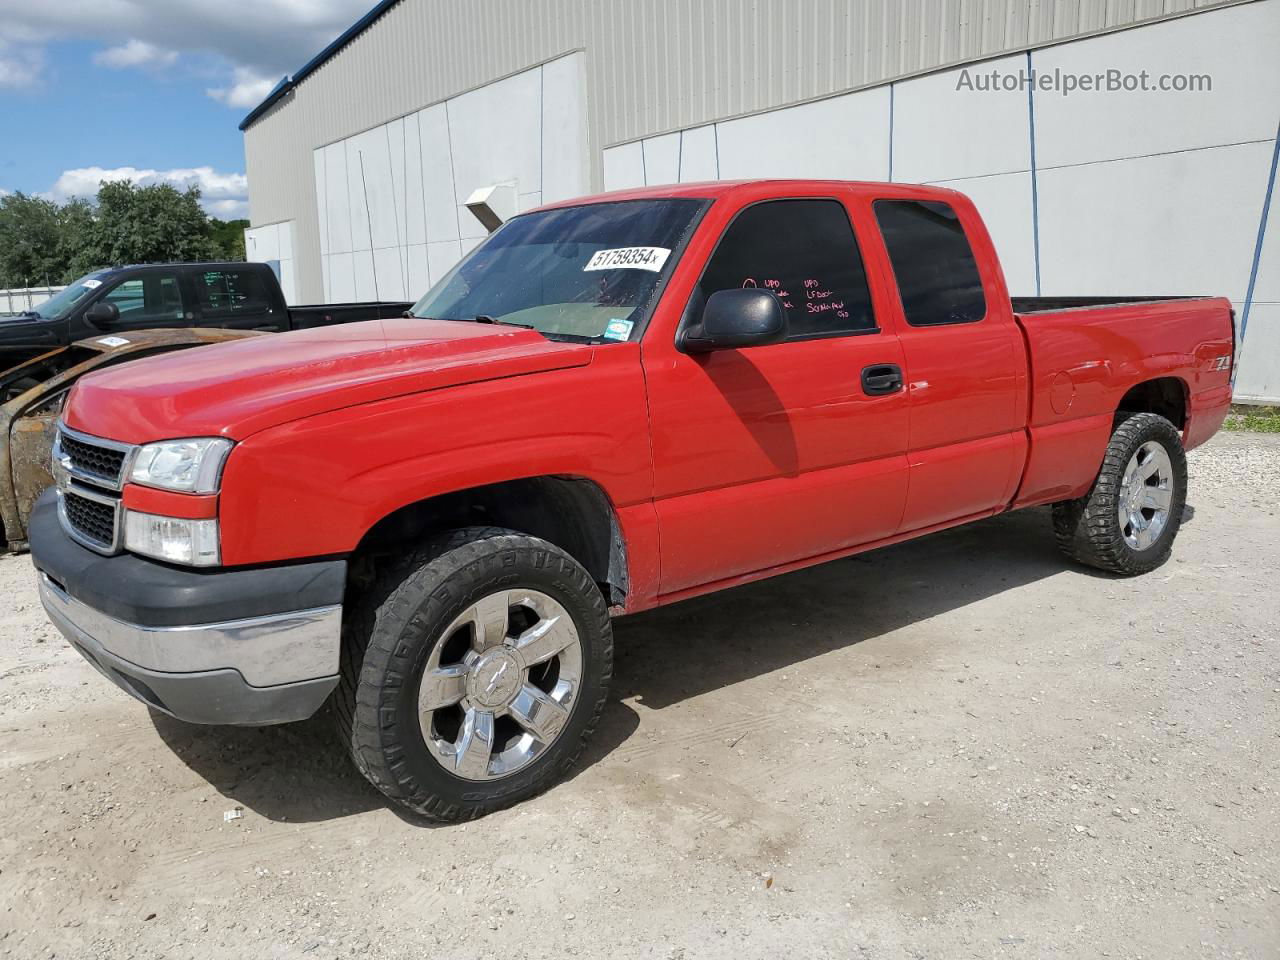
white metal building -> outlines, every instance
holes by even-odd
[[[468,0],[385,0],[245,117],[244,124],[252,225],[246,234],[250,259],[276,261],[292,300],[416,299],[486,234],[463,204],[474,189],[502,184],[516,193],[520,209],[567,197],[639,184],[775,176],[943,183],[972,195],[991,227],[1014,295],[1223,294],[1234,300],[1244,335],[1237,399],[1280,401],[1280,210],[1270,217],[1280,139],[1280,0]]]

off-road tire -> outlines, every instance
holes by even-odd
[[[339,684],[332,697],[338,732],[361,773],[388,798],[426,818],[443,821],[470,820],[538,794],[562,779],[578,758],[603,709],[612,672],[613,638],[605,598],[586,570],[564,551],[541,539],[494,527],[471,527],[448,532],[380,572],[371,587],[351,603],[344,621]],[[418,720],[418,687],[426,661],[442,630],[479,597],[502,587],[534,588],[556,599],[572,617],[583,648],[582,685],[565,726],[555,740],[525,768],[500,779],[477,781],[454,776],[429,754]]]
[[[1170,421],[1155,413],[1122,413],[1116,417],[1116,424],[1105,452],[1101,469],[1089,493],[1081,498],[1054,504],[1052,510],[1054,533],[1059,548],[1072,560],[1106,571],[1126,576],[1140,575],[1156,569],[1167,561],[1179,529],[1185,504],[1187,484],[1187,463],[1179,432]],[[1144,550],[1133,549],[1125,540],[1118,513],[1120,491],[1124,472],[1130,460],[1142,445],[1154,440],[1166,450],[1173,468],[1173,498],[1167,523],[1157,540]]]

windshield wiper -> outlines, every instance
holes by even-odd
[[[469,319],[473,322],[486,324],[503,325],[527,329],[537,329],[533,325],[503,320],[499,320],[489,315],[478,315]]]
[[[478,315],[468,318],[440,317],[426,317],[406,312],[404,316],[410,318],[442,321],[447,322],[473,322],[485,324],[502,325],[525,329],[535,330],[539,329],[533,325],[504,320],[499,320],[489,315]]]

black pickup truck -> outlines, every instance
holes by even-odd
[[[32,310],[10,317],[0,316],[0,370],[81,339],[147,329],[183,327],[209,327],[276,332],[364,320],[398,317],[413,304],[409,302],[373,302],[287,306],[275,274],[266,263],[207,262],[125,266],[89,273]]]

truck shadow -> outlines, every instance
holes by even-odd
[[[635,700],[655,710],[870,639],[1067,571],[1088,576],[1110,576],[1070,563],[1054,547],[1048,508],[1017,511],[888,547],[666,607],[615,622],[615,672],[612,697]]]
[[[385,800],[354,768],[338,740],[330,712],[326,709],[304,722],[267,727],[215,727],[190,724],[153,710],[150,719],[160,737],[180,760],[229,800],[274,821],[309,822],[333,819],[374,809],[385,804]]]
[[[334,820],[384,807],[413,826],[448,826],[423,819],[392,805],[357,771],[335,731],[332,715],[327,707],[306,721],[267,727],[221,727],[190,724],[153,710],[150,715],[155,731],[178,758],[228,800],[272,821],[302,823]],[[633,708],[612,699],[607,705],[596,730],[570,778],[600,760],[628,740],[639,725],[639,716]]]
[[[611,697],[595,733],[575,770],[587,769],[630,739],[642,720],[630,700],[650,709],[658,709],[841,649],[1057,574],[1109,576],[1070,564],[1054,548],[1047,509],[1018,511],[912,541],[615,621],[615,669]],[[324,821],[389,806],[386,800],[358,774],[336,736],[327,710],[305,722],[266,728],[200,727],[152,713],[157,733],[182,761],[228,798],[271,820],[298,822]],[[392,810],[414,825],[427,822]]]

